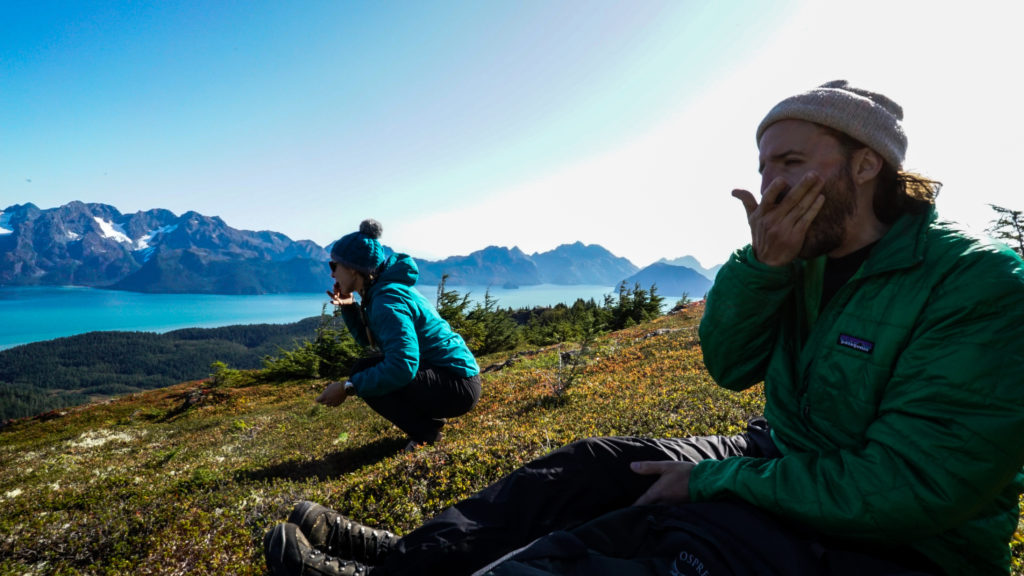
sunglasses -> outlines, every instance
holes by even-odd
[[[329,267],[332,273],[336,271],[338,264],[337,262],[333,261],[329,261]]]

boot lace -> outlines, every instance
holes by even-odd
[[[345,560],[328,555],[316,549],[310,549],[307,553],[306,564],[311,568],[325,575],[334,576],[358,576],[366,574],[365,567],[357,562]]]
[[[331,519],[328,523],[329,527],[327,543],[330,552],[336,552],[345,557],[371,564],[375,564],[389,552],[396,537],[388,531],[370,529],[340,516]]]

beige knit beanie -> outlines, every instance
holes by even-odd
[[[784,99],[771,110],[758,126],[756,136],[758,144],[764,132],[772,124],[781,120],[790,119],[804,120],[826,126],[844,133],[863,143],[878,153],[889,163],[897,169],[901,169],[907,147],[907,138],[902,126],[903,108],[884,95],[851,86],[844,80],[834,80],[807,92]]]

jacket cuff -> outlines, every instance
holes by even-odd
[[[756,259],[752,246],[748,245],[734,252],[723,268],[716,279],[716,284],[736,286],[743,290],[773,290],[785,288],[793,282],[795,275],[795,268],[792,264],[781,266],[772,266],[762,263]]]
[[[690,500],[696,502],[713,500],[714,490],[712,486],[715,482],[715,465],[721,462],[717,460],[705,460],[698,463],[691,472],[689,480],[689,496]]]
[[[791,272],[792,266],[788,264],[777,266],[765,264],[759,261],[752,246],[748,245],[738,250],[734,254],[734,259],[749,266],[760,273],[783,275],[788,277]]]

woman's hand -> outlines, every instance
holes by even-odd
[[[337,406],[343,403],[347,397],[347,393],[344,382],[335,381],[328,384],[322,393],[316,398],[316,402],[329,406]]]
[[[637,474],[646,475],[656,475],[660,476],[648,490],[638,498],[634,505],[661,504],[681,504],[689,501],[689,481],[691,473],[696,464],[684,461],[639,461],[631,463],[631,470]]]
[[[326,292],[331,299],[331,303],[335,306],[341,306],[355,303],[354,297],[352,293],[345,293],[341,292],[339,284],[336,282],[332,290]]]

